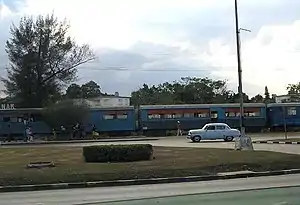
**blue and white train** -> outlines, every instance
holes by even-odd
[[[177,121],[181,121],[181,126],[183,130],[199,128],[205,124],[211,122],[222,122],[227,123],[230,127],[239,128],[239,119],[240,113],[239,108],[239,104],[190,104],[186,105],[182,104],[180,105],[143,105],[136,108],[132,106],[127,107],[109,108],[98,108],[90,109],[90,115],[87,121],[84,122],[87,132],[94,126],[99,133],[105,133],[109,135],[129,135],[136,132],[151,136],[160,135],[165,135],[167,131],[173,130],[177,130]],[[266,129],[274,130],[281,129],[285,126],[289,128],[295,128],[300,127],[300,103],[274,103],[270,104],[258,103],[246,103],[244,106],[244,124],[248,132],[260,131]],[[24,131],[24,120],[28,121],[32,128],[33,133],[40,135],[47,135],[52,133],[50,127],[43,121],[41,113],[42,108],[32,108],[28,109],[0,109],[0,136],[3,137],[9,133],[13,135],[23,135]]]

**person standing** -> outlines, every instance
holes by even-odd
[[[27,131],[27,138],[29,142],[32,142],[33,140],[33,134],[31,126],[29,126],[26,131]]]
[[[9,123],[7,126],[8,130],[6,131],[8,131],[7,136],[7,141],[9,142],[14,141],[14,137],[12,135],[11,126]]]
[[[23,131],[24,135],[24,142],[27,142],[28,140],[28,131],[27,122],[24,118],[23,122],[24,124],[24,133]]]
[[[72,139],[76,139],[79,132],[79,123],[77,123],[74,127],[73,125]]]
[[[92,127],[92,134],[93,136],[97,135],[96,132],[96,126],[94,124]]]
[[[182,136],[181,124],[180,121],[177,121],[177,136],[180,136],[178,135]]]

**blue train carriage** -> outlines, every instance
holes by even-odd
[[[24,134],[26,125],[30,125],[32,128],[33,133],[37,135],[46,135],[52,132],[50,128],[47,124],[42,121],[41,113],[42,109],[40,108],[28,108],[24,109],[20,108],[15,108],[17,109],[1,109],[0,112],[0,136],[1,140],[6,139],[7,135],[9,134],[15,138],[16,139],[23,139]]]
[[[180,121],[183,130],[195,129],[203,127],[206,123],[215,122],[223,122],[234,128],[234,127],[239,128],[239,104],[192,104],[188,105],[145,105],[140,107],[141,116],[140,125],[145,135],[165,135],[168,130],[177,130],[177,121]],[[244,104],[244,123],[246,127],[246,131],[261,131],[266,125],[266,106],[262,103],[250,103],[248,104]]]
[[[244,125],[247,133],[248,132],[259,132],[265,129],[267,126],[266,104],[262,103],[245,103],[244,106]],[[227,104],[219,105],[217,108],[219,113],[222,117],[221,121],[222,120],[225,119],[224,123],[227,123],[230,127],[235,128],[240,128],[240,104],[236,103],[232,104]]]
[[[210,105],[197,105],[144,105],[140,106],[140,126],[143,131],[143,134],[147,136],[153,136],[157,135],[162,136],[166,135],[166,132],[173,131],[177,129],[177,121],[180,121],[181,128],[186,131],[190,129],[200,128],[211,121],[210,114]]]
[[[268,126],[270,127],[271,131],[283,131],[284,129],[285,124],[287,128],[289,130],[298,130],[300,127],[300,103],[272,103],[267,105],[268,121]]]
[[[96,108],[92,108],[88,122],[89,124],[94,125],[95,125],[96,129],[99,134],[106,134],[110,136],[121,136],[130,135],[136,130],[135,111],[134,107],[133,106],[130,106],[126,107],[122,107]]]

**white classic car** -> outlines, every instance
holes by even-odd
[[[223,139],[226,141],[231,141],[236,137],[240,137],[241,134],[239,130],[230,128],[227,124],[223,123],[211,123],[204,125],[202,129],[194,129],[189,131],[188,134],[187,138],[193,141],[194,142],[199,142],[202,140],[210,140]]]

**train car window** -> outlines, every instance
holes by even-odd
[[[183,117],[184,116],[186,118],[193,118],[194,117],[194,113],[184,113]]]
[[[25,120],[28,121],[29,117],[29,116],[25,114],[24,113],[22,117],[24,121]]]
[[[107,120],[111,120],[114,119],[114,115],[103,115],[103,119]]]
[[[226,112],[225,115],[227,117],[235,117],[236,115],[236,113],[234,112]]]
[[[32,119],[34,122],[39,121],[43,121],[43,118],[41,114],[33,114],[35,115],[30,115],[29,119]]]
[[[214,119],[218,118],[218,113],[216,112],[211,112],[211,118]]]
[[[18,122],[18,117],[11,117],[10,120],[10,122]]]
[[[172,119],[173,117],[173,115],[171,114],[166,114],[165,113],[164,118],[168,119]]]
[[[160,119],[161,117],[161,115],[159,114],[150,114],[149,116],[148,114],[148,119]]]
[[[31,114],[29,116],[29,120],[30,122],[34,122],[35,120],[35,116]]]
[[[38,121],[43,121],[43,118],[41,114],[36,114],[29,116],[32,117],[35,122]]]
[[[173,114],[173,118],[182,118],[182,114]]]
[[[3,122],[10,122],[10,117],[3,117]]]
[[[247,114],[247,116],[252,117],[259,117],[260,115],[260,113],[258,112],[249,112],[244,114]]]
[[[198,118],[204,118],[208,117],[208,113],[198,113],[196,114]]]
[[[127,114],[118,114],[117,117],[117,119],[127,119]]]
[[[287,114],[290,116],[294,116],[297,115],[297,112],[295,107],[289,107],[287,110]]]

